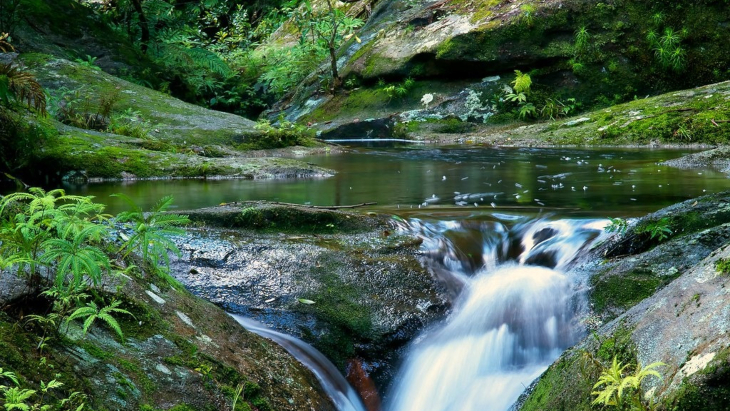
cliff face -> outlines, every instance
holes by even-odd
[[[361,44],[352,39],[340,49],[338,61],[342,77],[352,88],[334,96],[320,92],[316,75],[312,75],[284,98],[271,113],[273,118],[283,112],[291,119],[305,119],[311,122],[333,121],[338,122],[375,117],[421,108],[421,98],[426,92],[435,94],[433,106],[454,99],[465,99],[457,95],[466,87],[485,92],[483,98],[498,92],[513,79],[515,69],[531,73],[534,91],[546,98],[562,99],[575,98],[585,107],[604,106],[655,93],[696,86],[727,79],[730,54],[723,45],[730,39],[730,11],[724,1],[704,1],[654,2],[623,0],[601,2],[585,0],[541,1],[479,1],[459,0],[439,1],[381,0],[373,4],[372,13],[359,33]],[[406,96],[394,98],[381,91],[383,84],[396,84],[410,77],[416,81]],[[659,45],[668,34],[679,48],[676,67],[660,57]],[[297,34],[290,31],[279,38],[293,38]]]

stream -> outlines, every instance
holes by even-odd
[[[445,320],[424,331],[411,342],[391,386],[382,393],[384,411],[508,411],[525,388],[563,352],[586,334],[581,319],[586,312],[585,294],[587,280],[569,269],[585,249],[605,238],[606,217],[635,217],[696,196],[730,189],[730,180],[723,174],[708,170],[679,170],[663,166],[659,162],[684,155],[688,150],[612,149],[514,149],[441,148],[421,147],[359,147],[352,153],[304,158],[309,162],[339,171],[336,176],[328,179],[248,181],[240,180],[192,181],[188,180],[110,183],[66,187],[68,194],[96,195],[99,202],[109,202],[108,212],[115,213],[123,208],[107,195],[122,191],[147,208],[164,195],[174,195],[178,209],[206,207],[234,201],[265,200],[318,205],[340,205],[377,202],[370,210],[403,216],[400,229],[423,237],[422,251],[451,296],[453,307]],[[314,371],[341,411],[365,411],[364,406],[326,358],[298,340],[238,317],[245,327],[279,343]]]
[[[386,411],[508,410],[525,388],[547,368],[562,352],[584,335],[584,327],[576,320],[583,309],[584,279],[570,274],[568,268],[583,248],[605,237],[604,227],[608,220],[537,219],[529,220],[499,214],[497,221],[479,223],[452,221],[429,223],[412,219],[408,228],[425,238],[423,249],[443,268],[435,271],[457,296],[452,313],[441,325],[425,332],[412,343],[402,367],[389,394]],[[477,250],[467,254],[461,246],[475,245]]]

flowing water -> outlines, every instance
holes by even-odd
[[[266,200],[321,205],[342,205],[376,201],[378,210],[409,218],[402,228],[424,237],[423,251],[432,261],[433,271],[446,285],[455,306],[441,325],[426,331],[411,344],[395,382],[386,394],[385,411],[507,411],[523,390],[565,350],[583,336],[585,330],[578,320],[584,308],[585,279],[570,271],[571,263],[590,245],[605,235],[602,229],[607,221],[594,218],[637,216],[692,197],[730,189],[730,182],[725,175],[709,170],[682,171],[663,166],[659,162],[686,154],[677,150],[428,148],[362,148],[350,154],[305,158],[310,162],[339,171],[329,179],[249,181],[237,180],[115,183],[65,187],[69,193],[97,196],[98,201],[111,203],[108,212],[119,212],[121,208],[106,195],[123,191],[147,208],[164,195],[174,195],[181,209],[210,206],[238,200]],[[360,411],[365,409],[352,390],[326,359],[303,342],[238,318],[245,327],[279,343],[312,368],[341,411]]]
[[[333,401],[337,407],[338,411],[365,411],[365,407],[358,395],[336,368],[324,355],[305,342],[293,337],[273,330],[256,321],[234,314],[230,315],[246,329],[263,337],[273,340],[313,372],[325,392]]]
[[[538,220],[513,222],[509,225],[501,222],[449,222],[427,223],[413,219],[410,229],[425,237],[424,248],[443,269],[435,270],[457,295],[453,312],[443,325],[426,332],[413,343],[389,396],[387,411],[497,411],[508,410],[526,387],[583,334],[583,327],[575,321],[581,305],[582,279],[570,276],[568,268],[580,251],[602,237],[606,220]],[[477,241],[481,249],[467,254],[460,246],[472,246]]]

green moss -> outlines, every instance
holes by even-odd
[[[605,364],[611,363],[614,358],[625,364],[636,364],[636,347],[634,343],[631,339],[632,330],[627,327],[622,323],[616,329],[609,337],[601,341],[595,355],[599,359]]]
[[[520,409],[522,411],[541,411],[548,410],[563,411],[592,410],[590,393],[595,379],[599,372],[599,368],[591,361],[585,357],[576,355],[572,358],[562,357],[554,363],[541,375],[540,379],[530,393]]]
[[[668,283],[669,279],[663,278],[655,275],[650,272],[640,271],[636,271],[625,275],[608,275],[604,277],[594,276],[593,288],[590,295],[590,298],[594,305],[594,310],[599,313],[604,313],[608,309],[619,309],[624,310],[629,308],[655,293],[661,285]]]
[[[678,389],[673,392],[663,402],[664,409],[670,411],[694,410],[711,411],[727,411],[727,399],[730,395],[730,360],[730,348],[725,348],[719,352],[707,367],[690,377],[684,378]]]
[[[593,410],[593,386],[598,379],[601,372],[616,358],[625,364],[637,364],[636,348],[631,338],[631,330],[621,323],[611,335],[603,339],[598,338],[585,348],[571,350],[548,368],[546,372],[541,376],[535,387],[531,389],[520,411],[532,411],[555,410],[560,411]]]
[[[114,357],[114,354],[110,352],[104,350],[95,344],[85,340],[78,343],[77,344],[82,348],[89,354],[94,357],[100,360],[107,360]]]
[[[361,295],[361,290],[354,286],[343,282],[337,274],[334,268],[342,263],[338,253],[333,252],[320,256],[318,267],[314,269],[314,274],[322,286],[315,292],[302,296],[316,302],[310,305],[298,304],[295,308],[301,312],[314,315],[318,320],[327,324],[327,333],[315,337],[308,335],[308,339],[313,340],[316,347],[339,367],[343,369],[347,360],[355,355],[355,342],[363,343],[371,339],[372,326],[371,313],[367,307],[362,303],[362,299],[371,297]]]
[[[722,258],[718,260],[717,260],[715,264],[716,270],[722,275],[726,276],[730,275],[730,259],[726,258]]]
[[[369,228],[370,220],[358,215],[326,210],[321,210],[282,206],[257,206],[254,202],[243,208],[240,213],[230,221],[226,218],[222,223],[230,223],[234,227],[278,232],[311,233],[355,232]],[[210,222],[210,217],[192,214],[190,217],[194,222],[198,217]]]
[[[469,132],[474,131],[476,127],[474,123],[460,121],[460,120],[455,118],[452,118],[439,121],[439,125],[435,129],[435,131],[440,133],[455,134],[461,134]]]

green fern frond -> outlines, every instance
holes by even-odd
[[[34,395],[37,391],[28,389],[21,389],[17,387],[6,389],[5,394],[5,402],[4,406],[6,411],[10,411],[16,409],[25,411],[29,411],[30,407],[26,404],[24,402]]]
[[[12,381],[15,385],[19,385],[19,383],[17,377],[14,372],[8,371],[4,371],[3,368],[0,368],[0,378],[6,378]]]
[[[21,103],[25,103],[29,108],[31,107],[44,116],[46,113],[46,96],[42,87],[32,75],[11,64],[0,64],[0,76],[7,78],[7,86],[14,99]]]

